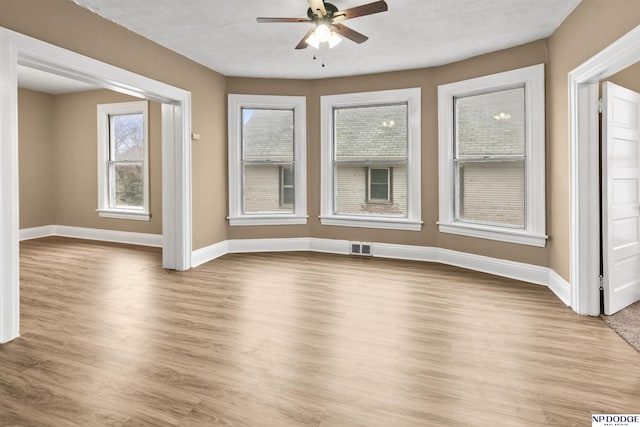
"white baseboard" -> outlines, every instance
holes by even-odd
[[[300,251],[309,251],[311,238],[274,238],[272,239],[236,239],[227,241],[229,253],[269,252]]]
[[[565,304],[570,306],[570,285],[554,271],[546,267],[511,261],[439,248],[420,246],[403,245],[372,242],[372,256],[377,257],[432,262],[436,262],[523,281],[530,283],[547,286]],[[267,252],[282,251],[308,251],[341,254],[349,254],[349,241],[342,240],[307,238],[275,238],[271,239],[244,239],[228,240],[194,251],[192,255],[192,263],[194,267],[229,253]]]
[[[45,237],[54,236],[55,234],[53,225],[49,225],[47,226],[42,226],[24,229],[19,229],[19,241],[41,238]]]
[[[377,243],[372,242],[371,245],[372,256],[377,257],[418,261],[433,262],[440,262],[439,257],[439,253],[440,249],[432,247],[421,246],[401,245],[397,244]]]
[[[210,261],[230,253],[274,252],[307,251],[348,254],[348,242],[336,243],[341,241],[326,239],[300,238],[271,238],[267,239],[234,239],[216,243],[192,252],[192,267],[196,267]]]
[[[571,305],[571,285],[557,273],[553,270],[549,268],[549,281],[547,285],[552,292],[566,305],[570,307]]]
[[[433,262],[455,266],[472,270],[546,286],[549,282],[549,268],[523,263],[455,251],[441,248],[375,243],[372,247],[373,256],[389,258]]]
[[[319,238],[311,238],[309,247],[306,250],[314,252],[328,253],[348,255],[350,252],[350,242],[346,240],[323,239]]]
[[[55,225],[20,229],[19,236],[20,241],[51,236],[55,236],[120,243],[156,247],[162,247],[162,235],[145,233],[127,232],[111,230],[97,229],[79,227]]]
[[[439,262],[446,264],[514,279],[542,285],[547,285],[549,278],[549,268],[518,262],[465,253],[444,249],[439,249]]]
[[[228,246],[228,241],[224,241],[193,251],[191,259],[192,261],[192,267],[196,267],[227,254],[230,253]]]

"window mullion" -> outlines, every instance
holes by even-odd
[[[256,165],[272,165],[276,166],[287,165],[292,165],[296,162],[292,160],[245,160],[241,161],[242,166],[243,165],[253,164]]]
[[[524,156],[484,156],[482,157],[478,157],[466,158],[468,157],[460,158],[453,158],[454,163],[469,163],[494,162],[525,161],[528,159]]]
[[[407,165],[409,161],[405,160],[334,160],[334,164],[347,165],[361,165],[365,166],[386,165]]]

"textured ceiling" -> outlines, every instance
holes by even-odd
[[[71,0],[76,3],[116,23],[227,76],[295,78],[317,78],[364,74],[441,65],[485,53],[519,45],[549,36],[581,0],[387,0],[390,11],[345,21],[350,27],[369,36],[369,40],[360,46],[346,39],[335,48],[318,51],[310,47],[303,50],[293,49],[310,27],[309,23],[259,24],[255,18],[259,16],[304,17],[309,4],[304,0],[233,1],[229,0]],[[367,3],[373,0],[331,0],[341,10]],[[312,60],[315,52],[318,60]],[[321,66],[323,58],[326,66]]]

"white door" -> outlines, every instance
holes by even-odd
[[[608,82],[603,82],[603,104],[605,108],[602,117],[602,211],[604,287],[604,311],[607,315],[612,314],[640,299],[640,94]]]

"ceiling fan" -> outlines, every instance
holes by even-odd
[[[348,9],[344,10],[340,10],[331,3],[326,3],[322,0],[308,0],[309,6],[307,13],[307,18],[281,18],[261,17],[257,18],[257,23],[313,23],[312,27],[305,35],[295,48],[298,49],[304,49],[309,45],[319,49],[321,43],[328,43],[330,48],[334,47],[342,40],[341,36],[360,44],[366,41],[368,37],[342,24],[343,21],[354,18],[383,12],[388,10],[388,4],[383,0],[377,1]]]

